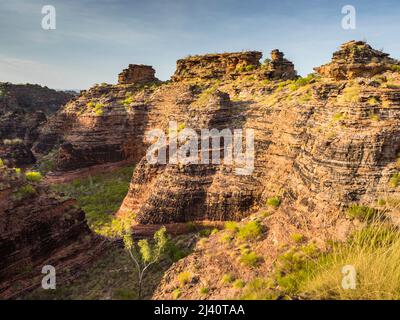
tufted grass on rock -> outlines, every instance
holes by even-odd
[[[347,213],[348,217],[352,218],[356,218],[365,221],[370,220],[377,216],[378,212],[378,210],[369,207],[364,205],[352,204],[348,209]]]
[[[305,297],[313,299],[348,299],[355,300],[400,299],[400,234],[396,227],[379,222],[375,222],[366,228],[354,234],[352,238],[346,243],[340,244],[333,247],[332,251],[320,258],[317,262],[314,268],[311,269],[307,279],[300,284],[299,289]],[[356,288],[353,290],[346,290],[341,286],[343,277],[342,268],[348,265],[354,267],[356,274]]]
[[[280,198],[277,196],[273,196],[275,197],[268,198],[267,201],[267,205],[271,206],[276,208],[279,207],[279,206],[281,202]]]
[[[185,284],[189,283],[192,277],[191,273],[188,271],[183,271],[177,275],[177,278],[181,286],[185,285]]]
[[[257,255],[254,251],[243,251],[240,257],[240,262],[245,265],[249,267],[254,267],[258,266],[261,261],[261,257]]]
[[[43,178],[40,172],[30,171],[29,171],[25,173],[25,177],[27,181],[34,182],[40,182],[42,179]]]
[[[393,188],[397,188],[395,187],[399,186],[400,182],[400,173],[396,172],[398,173],[394,173],[391,177],[389,181],[389,186]]]
[[[250,240],[254,240],[258,238],[262,233],[263,232],[262,225],[257,221],[251,221],[244,224],[245,225],[239,227],[237,234],[237,238],[241,240],[246,240],[246,241]]]

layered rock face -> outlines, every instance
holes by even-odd
[[[0,86],[0,158],[7,161],[9,165],[20,166],[25,166],[35,162],[35,158],[30,150],[38,135],[38,130],[46,121],[48,116],[54,113],[73,96],[64,92],[60,92],[36,85],[15,85],[3,82]]]
[[[368,78],[391,69],[393,65],[399,64],[399,62],[388,57],[390,55],[374,49],[363,41],[350,41],[342,45],[339,51],[335,52],[333,55],[332,63],[315,68],[315,71],[324,76],[337,80],[353,79],[359,77],[363,77]]]
[[[127,69],[125,69],[119,74],[118,79],[118,84],[134,84],[152,82],[158,81],[158,80],[155,76],[155,70],[150,66],[144,65],[130,64]]]
[[[218,91],[228,93],[230,97],[230,107],[224,106],[229,99],[219,100],[211,93],[200,108],[198,102],[204,99],[200,94],[189,107],[185,106],[189,118],[180,118],[187,128],[191,126],[197,128],[198,117],[211,117],[208,122],[199,122],[209,129],[213,128],[211,119],[217,119],[218,129],[253,129],[255,134],[255,168],[251,176],[240,176],[223,166],[201,165],[149,165],[144,158],[135,171],[130,190],[120,211],[130,211],[136,213],[138,223],[160,223],[198,219],[238,219],[262,208],[269,197],[278,196],[284,199],[282,206],[287,214],[300,213],[312,221],[313,228],[331,227],[337,225],[338,211],[351,203],[360,201],[369,203],[388,196],[398,196],[399,187],[390,187],[390,179],[397,174],[397,159],[400,150],[399,137],[399,73],[395,72],[382,73],[380,66],[390,60],[387,56],[365,46],[366,53],[359,52],[362,56],[375,53],[374,59],[378,69],[372,72],[377,74],[375,78],[359,78],[351,80],[334,81],[322,71],[321,75],[306,80],[264,83],[253,79],[247,82],[227,81],[218,84]],[[326,68],[334,69],[344,62],[336,60],[338,56],[346,56],[349,45],[345,45]],[[395,63],[387,67],[395,70]],[[359,46],[356,41],[349,46]],[[195,123],[189,121],[195,118]]]
[[[60,285],[65,281],[72,278],[85,268],[98,255],[101,248],[101,241],[92,234],[87,225],[83,211],[77,207],[75,201],[62,199],[53,194],[45,187],[38,184],[29,183],[19,174],[13,170],[2,167],[0,173],[0,299],[7,299],[16,298],[33,289],[40,288],[43,276],[42,267],[46,265],[51,265],[56,268],[57,284]]]
[[[283,80],[288,79],[290,80],[295,79],[298,77],[294,67],[294,64],[290,61],[284,58],[284,54],[277,49],[274,49],[271,53],[271,60],[266,62],[266,68],[265,75],[267,79],[274,80]]]
[[[246,69],[247,66],[250,69],[260,66],[260,60],[262,56],[262,52],[253,51],[248,52],[229,53],[217,54],[212,54],[197,56],[193,56],[183,59],[178,60],[175,74],[172,77],[172,81],[178,82],[178,81],[194,79],[221,79],[229,76],[234,77],[238,76],[241,68]]]
[[[278,256],[285,252],[281,246],[296,246],[290,235],[295,233],[303,235],[307,240],[321,246],[329,239],[345,239],[359,223],[346,217],[345,209],[351,204],[356,203],[379,209],[380,202],[399,201],[400,197],[400,73],[396,61],[366,45],[365,52],[359,52],[359,56],[370,56],[366,61],[367,67],[359,65],[357,70],[364,70],[357,78],[355,69],[345,67],[348,55],[360,49],[358,41],[344,45],[329,64],[317,69],[321,73],[305,80],[278,82],[265,86],[255,82],[230,92],[229,85],[219,90],[229,92],[231,99],[242,107],[239,113],[245,120],[242,126],[255,129],[255,169],[252,175],[257,181],[261,195],[248,211],[255,214],[244,219],[243,223],[256,220],[260,222],[265,230],[262,236],[249,245],[256,254],[263,257],[263,261],[254,269],[243,265],[237,243],[223,243],[224,234],[216,234],[197,246],[194,252],[171,267],[165,274],[153,298],[158,299],[171,299],[179,286],[177,275],[185,271],[195,280],[180,291],[182,299],[222,299],[240,297],[231,285],[224,285],[216,279],[222,279],[228,273],[246,281],[269,276]],[[398,222],[400,212],[395,208],[384,213]],[[278,197],[281,206],[275,207],[267,204],[272,197]],[[335,79],[338,69],[346,73],[343,80]],[[208,288],[208,294],[200,294],[199,289],[204,286]],[[247,190],[251,184],[243,184],[240,190]],[[157,186],[152,193],[160,193],[160,185]],[[374,61],[375,69],[369,64],[370,59]],[[168,190],[175,190],[174,186],[168,185]],[[158,217],[155,209],[152,216]]]
[[[179,122],[186,117],[188,106],[195,100],[202,97],[201,92],[205,91],[213,81],[219,80],[234,81],[231,79],[242,79],[249,76],[254,76],[260,79],[266,79],[281,76],[284,80],[292,78],[295,73],[293,65],[280,54],[275,54],[271,65],[267,68],[262,67],[259,61],[262,55],[260,52],[240,52],[199,56],[178,60],[178,68],[170,84],[163,84],[153,77],[155,72],[151,67],[134,65],[121,73],[120,78],[120,84],[95,86],[74,99],[54,116],[50,120],[40,131],[40,135],[32,150],[39,156],[47,154],[54,149],[58,150],[57,170],[72,170],[103,163],[125,161],[136,163],[142,158],[148,145],[144,140],[144,133],[148,130],[159,127],[166,129],[169,120],[175,119]],[[137,71],[136,76],[131,75]],[[199,84],[193,83],[199,80]]]

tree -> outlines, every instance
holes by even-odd
[[[152,265],[160,261],[162,255],[167,245],[168,239],[166,235],[166,227],[161,227],[154,235],[154,243],[152,246],[147,239],[138,240],[137,244],[134,242],[130,233],[126,232],[123,237],[124,245],[125,249],[128,253],[136,268],[138,273],[138,293],[139,301],[142,297],[142,284],[145,273],[147,272]]]

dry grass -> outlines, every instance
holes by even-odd
[[[304,292],[307,298],[322,299],[400,299],[400,233],[395,227],[383,222],[375,222],[361,231],[356,233],[349,242],[345,244],[335,245],[330,253],[321,258],[318,262],[316,267],[311,273],[308,279],[299,286],[299,291]],[[342,268],[347,265],[354,266],[356,273],[356,289],[342,289],[342,280],[344,276],[342,273]]]

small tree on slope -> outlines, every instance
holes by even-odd
[[[147,239],[138,240],[137,244],[134,242],[130,233],[126,232],[123,237],[125,250],[127,251],[137,270],[138,274],[138,296],[140,300],[142,297],[142,284],[145,274],[153,264],[159,262],[168,242],[168,239],[166,235],[166,228],[162,226],[154,235],[154,243],[152,246]]]

